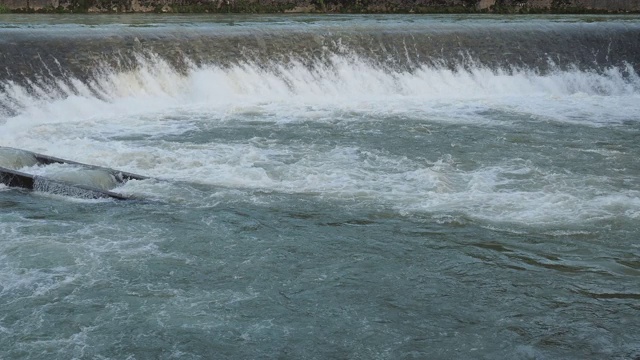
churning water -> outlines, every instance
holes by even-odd
[[[88,200],[65,194],[0,187],[0,358],[51,359],[326,359],[532,359],[640,359],[640,17],[299,16],[146,16],[0,17],[0,144],[153,177],[142,181],[132,180],[112,190],[133,197],[134,201]],[[65,172],[64,166],[38,166],[28,157],[0,154],[0,165],[36,175],[113,188],[99,173]]]

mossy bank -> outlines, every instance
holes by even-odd
[[[112,13],[135,12],[176,13],[358,13],[474,13],[478,12],[497,13],[640,13],[640,0],[0,0],[0,13]]]

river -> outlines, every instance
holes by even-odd
[[[56,194],[0,186],[0,359],[640,359],[640,16],[452,16],[372,15],[192,16],[188,15],[0,15],[0,145],[148,176],[110,189],[133,200],[90,199],[78,194]],[[23,164],[7,151],[0,153],[0,164],[26,173],[78,181],[84,176],[68,166]]]

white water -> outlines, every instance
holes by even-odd
[[[636,118],[631,115],[640,108],[640,77],[629,64],[626,68],[611,68],[602,74],[577,70],[557,71],[544,75],[528,69],[499,70],[477,67],[472,70],[436,68],[422,68],[413,73],[392,71],[367,64],[366,60],[335,55],[330,66],[317,66],[312,70],[299,63],[284,65],[273,64],[267,71],[256,64],[244,64],[225,69],[213,66],[192,67],[184,77],[160,59],[139,57],[140,69],[129,72],[104,72],[88,85],[71,78],[72,87],[59,79],[56,88],[34,83],[32,94],[14,83],[5,84],[6,91],[0,95],[0,101],[20,115],[6,120],[7,129],[28,131],[40,125],[83,122],[107,118],[113,123],[114,118],[162,114],[168,111],[213,111],[222,113],[212,120],[224,120],[227,114],[254,112],[281,121],[321,118],[326,111],[354,111],[372,114],[376,112],[424,115],[442,114],[448,117],[477,117],[479,109],[502,107],[557,121],[569,121],[587,114],[585,124],[602,123],[608,124]]]
[[[160,59],[140,56],[140,69],[130,72],[104,72],[88,85],[73,79],[71,88],[60,80],[55,88],[34,84],[32,93],[17,84],[6,84],[0,100],[15,115],[0,118],[0,144],[165,179],[200,183],[232,189],[251,189],[302,194],[392,208],[405,214],[459,212],[474,218],[530,224],[584,223],[621,216],[634,219],[640,216],[640,193],[633,189],[602,190],[608,179],[583,179],[583,175],[536,168],[521,159],[506,158],[498,164],[487,164],[474,170],[461,170],[456,164],[464,159],[423,154],[426,160],[418,161],[395,155],[341,145],[332,147],[304,144],[284,144],[261,137],[242,142],[200,143],[162,141],[167,136],[180,136],[191,131],[245,123],[271,125],[276,129],[292,124],[392,121],[396,119],[417,121],[416,131],[430,132],[428,124],[451,124],[509,128],[522,121],[593,127],[614,127],[627,122],[637,122],[640,111],[640,78],[632,68],[612,68],[603,73],[557,70],[545,75],[526,69],[496,71],[478,66],[471,71],[424,67],[413,73],[388,71],[354,57],[334,56],[331,66],[308,68],[301,64],[273,65],[268,70],[250,63],[225,69],[213,66],[192,67],[184,77]],[[177,199],[166,185],[152,182],[131,182],[120,191],[170,201]],[[513,115],[506,118],[493,115],[496,111]],[[118,137],[139,137],[135,142]],[[513,174],[522,174],[525,179],[513,179]],[[623,151],[605,156],[625,155]]]

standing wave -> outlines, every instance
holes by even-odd
[[[0,82],[0,107],[4,126],[28,127],[42,123],[80,121],[84,118],[116,113],[131,114],[189,105],[201,108],[220,109],[254,105],[281,104],[275,113],[310,106],[320,106],[330,109],[343,108],[354,109],[360,104],[368,104],[358,111],[378,111],[403,101],[407,110],[422,112],[431,112],[433,102],[457,100],[474,101],[493,101],[525,111],[564,120],[563,102],[579,97],[588,104],[584,110],[607,113],[607,119],[593,118],[610,123],[627,120],[628,116],[637,105],[640,94],[640,77],[631,64],[607,68],[601,71],[579,69],[575,67],[544,72],[527,68],[493,68],[481,65],[439,66],[421,66],[411,71],[396,70],[374,64],[357,56],[332,55],[328,61],[307,64],[301,61],[264,63],[246,62],[230,66],[198,65],[192,63],[185,69],[178,70],[165,60],[154,54],[137,54],[137,66],[127,71],[120,71],[103,66],[88,79],[69,78],[29,80],[22,84],[11,80]],[[624,112],[618,111],[621,101],[627,104]],[[589,99],[599,104],[589,110]],[[393,111],[403,111],[402,106]],[[550,107],[558,111],[547,111]]]

